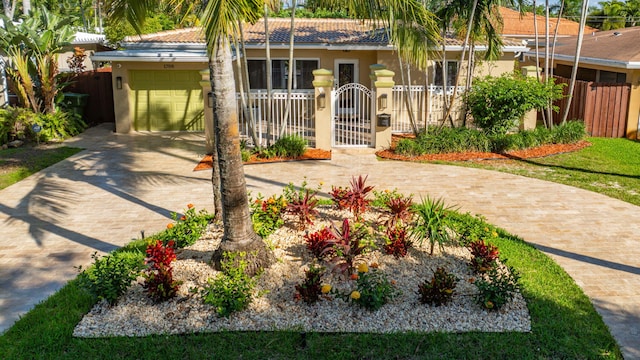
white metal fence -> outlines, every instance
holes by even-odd
[[[441,86],[431,85],[427,87],[423,86],[393,86],[393,104],[391,120],[392,132],[397,133],[407,133],[413,131],[410,120],[410,109],[413,114],[416,126],[421,130],[428,126],[441,124],[444,116],[445,102],[445,95],[448,103],[451,99],[454,87],[450,86],[445,89]],[[451,111],[451,116],[458,125],[464,115],[463,108],[462,110],[465,87],[458,87],[454,109]],[[407,100],[411,106],[407,106]]]
[[[278,139],[283,127],[285,135],[291,135],[296,134],[306,139],[309,147],[315,147],[315,118],[314,107],[315,103],[313,90],[296,90],[291,95],[292,102],[290,112],[288,118],[284,119],[287,100],[287,93],[280,91],[273,91],[271,103],[271,119],[273,126],[271,137],[272,142]],[[267,92],[263,90],[259,90],[250,92],[249,107],[252,111],[255,123],[255,129],[257,137],[263,146],[267,144],[267,103],[268,99]],[[248,140],[251,141],[250,123],[248,115],[243,110],[241,100],[241,94],[237,94],[239,114],[240,133]]]

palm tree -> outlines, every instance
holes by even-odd
[[[574,62],[572,70],[568,94],[567,104],[562,117],[562,124],[566,123],[571,103],[576,81],[577,72],[579,64],[579,60],[586,21],[588,6],[588,0],[583,0],[583,4],[579,28],[579,33],[577,38],[576,51],[574,57]]]
[[[209,0],[203,11],[202,20],[209,56],[210,75],[213,100],[215,144],[218,161],[213,165],[219,170],[220,178],[219,184],[222,207],[222,219],[224,231],[223,240],[219,248],[213,255],[214,264],[219,268],[224,252],[246,252],[249,273],[255,273],[261,268],[268,267],[274,260],[273,255],[259,236],[255,234],[251,220],[245,181],[239,144],[238,117],[230,41],[239,35],[238,20],[253,22],[257,21],[259,15],[253,10],[261,6],[254,0]],[[116,19],[126,19],[139,32],[148,10],[158,4],[151,1],[112,0],[109,7],[109,17]]]

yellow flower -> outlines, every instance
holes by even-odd
[[[494,305],[491,301],[486,301],[485,304],[484,304],[487,309],[491,309],[495,306]]]
[[[493,231],[492,234],[493,237],[498,237],[498,233],[495,231]]]
[[[488,226],[487,228],[486,226],[484,229],[485,232],[488,232],[489,230]]]
[[[453,290],[451,289],[446,289],[443,291],[447,294],[452,294]]]
[[[324,181],[320,181],[319,184],[321,186],[325,185],[324,184]]]
[[[353,291],[350,296],[352,300],[358,300],[360,298],[361,294],[357,291]]]
[[[175,226],[174,225],[173,223],[169,223],[167,226],[167,229],[171,229]]]
[[[326,294],[330,292],[332,288],[331,285],[327,284],[323,284],[321,288],[321,292],[324,294]]]
[[[362,263],[358,265],[357,270],[360,273],[365,273],[369,271],[368,267],[366,263]]]

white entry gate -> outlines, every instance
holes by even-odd
[[[333,106],[332,127],[332,146],[341,147],[368,147],[372,146],[372,113],[373,115],[372,104],[373,92],[364,85],[357,83],[349,83],[332,91]]]

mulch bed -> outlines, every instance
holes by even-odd
[[[247,162],[244,162],[245,165],[253,164],[268,163],[291,161],[316,160],[331,160],[331,151],[321,149],[307,148],[305,152],[302,156],[294,158],[275,157],[267,159],[258,157],[258,154],[253,154]],[[194,169],[194,171],[206,170],[212,168],[212,156],[209,154],[202,159]]]
[[[474,161],[491,160],[520,159],[537,158],[580,150],[592,144],[584,140],[574,144],[551,144],[523,150],[516,150],[503,153],[479,152],[450,153],[440,154],[427,154],[419,156],[407,156],[395,153],[394,149],[395,141],[396,140],[394,135],[394,141],[391,149],[382,150],[375,153],[382,158],[394,160],[411,161],[423,162],[430,161]]]

